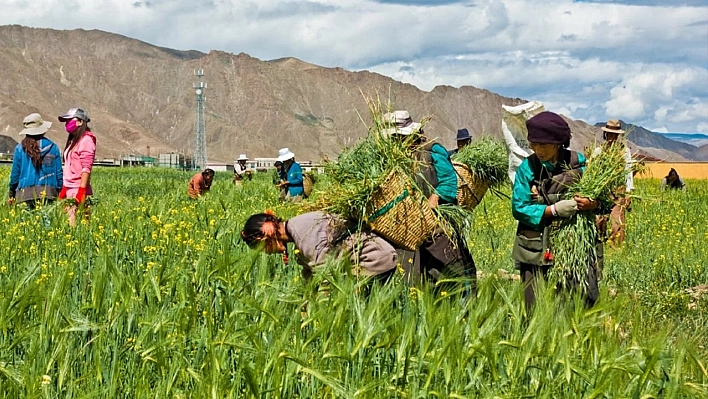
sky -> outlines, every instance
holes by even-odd
[[[377,72],[429,91],[438,85],[479,87],[505,96],[540,101],[549,110],[593,124],[616,118],[659,132],[708,133],[708,0],[591,0],[583,1],[561,0],[307,0],[0,0],[0,25],[16,24],[51,29],[97,29],[120,34],[160,46],[183,50],[242,52],[263,60],[291,57],[322,66]]]

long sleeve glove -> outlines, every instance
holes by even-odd
[[[78,203],[78,204],[82,205],[85,203],[86,197],[86,188],[80,187],[76,196],[76,200]]]
[[[562,200],[552,205],[552,212],[554,216],[563,217],[565,218],[573,216],[577,211],[577,203],[573,200]]]
[[[66,186],[63,186],[59,193],[58,198],[61,199],[66,199],[67,195],[67,190]]]

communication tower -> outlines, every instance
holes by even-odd
[[[202,81],[205,72],[201,68],[193,72],[197,76],[198,82],[193,84],[196,95],[196,118],[195,125],[196,129],[194,161],[195,168],[200,169],[205,169],[207,162],[207,155],[205,131],[205,121],[204,117],[205,99],[204,92],[207,87],[207,83]]]

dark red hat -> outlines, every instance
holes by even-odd
[[[531,143],[546,144],[553,144],[568,145],[571,138],[571,131],[566,121],[558,115],[549,111],[545,111],[534,116],[526,121],[526,125],[528,132],[528,140]]]

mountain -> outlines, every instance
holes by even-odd
[[[63,145],[67,135],[55,117],[72,107],[80,106],[90,112],[92,127],[98,139],[98,157],[116,157],[122,154],[147,154],[149,145],[152,156],[161,152],[177,151],[189,154],[193,153],[195,116],[194,71],[203,67],[207,84],[205,117],[208,157],[210,161],[232,162],[241,152],[251,157],[275,157],[280,147],[289,147],[300,160],[318,160],[325,156],[332,158],[346,145],[365,135],[367,130],[362,120],[371,121],[363,94],[390,99],[397,109],[408,109],[416,119],[433,116],[425,131],[451,149],[457,128],[466,127],[476,136],[487,134],[501,137],[501,105],[517,105],[525,101],[518,98],[507,98],[480,88],[439,86],[428,92],[376,73],[347,71],[341,68],[324,68],[293,58],[263,61],[242,53],[180,51],[155,46],[130,38],[96,30],[63,31],[0,25],[0,65],[4,74],[0,84],[0,133],[17,141],[23,117],[36,111],[55,123],[48,136]],[[600,130],[581,121],[569,120],[573,133],[573,149],[582,149],[594,142]],[[662,147],[646,149],[649,153],[663,159],[688,159]]]
[[[661,135],[674,141],[682,142],[688,144],[698,147],[708,144],[708,135],[704,134],[696,133],[691,134],[685,133],[659,133]]]
[[[693,145],[671,139],[662,134],[652,132],[642,127],[620,121],[623,130],[627,131],[627,140],[641,148],[646,152],[662,160],[677,161],[708,161],[704,154]],[[596,123],[595,126],[600,127],[605,125],[604,121],[603,123]]]

